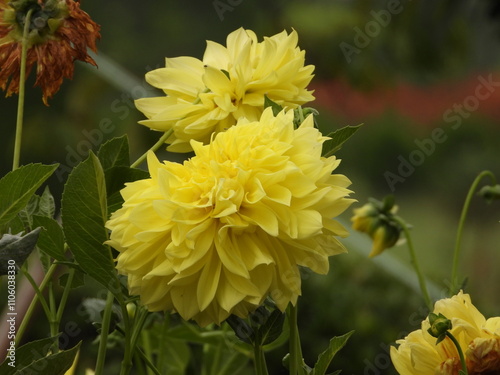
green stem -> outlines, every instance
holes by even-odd
[[[463,230],[465,222],[472,199],[477,188],[481,180],[485,177],[489,176],[492,180],[492,184],[495,185],[496,183],[496,179],[493,173],[489,171],[482,171],[476,178],[473,182],[469,190],[464,203],[461,214],[458,227],[454,251],[450,290],[450,295],[454,295],[458,290],[458,265],[460,256],[460,252]]]
[[[36,296],[40,301],[40,302],[48,320],[49,320],[50,323],[51,317],[51,311],[49,306],[39,287],[38,287],[36,283],[32,277],[27,270],[26,271],[24,267],[20,267],[24,275],[33,288],[35,292]]]
[[[288,307],[287,312],[289,322],[290,330],[289,342],[290,360],[289,367],[290,371],[290,375],[304,375],[303,360],[298,326],[297,311],[297,307],[290,303]]]
[[[50,317],[49,319],[50,327],[50,333],[51,337],[54,337],[58,335],[59,331],[59,323],[56,319],[57,313],[55,298],[54,294],[53,281],[50,281],[48,286],[49,294]],[[55,353],[59,352],[59,347],[57,343],[55,343],[53,348]]]
[[[45,301],[41,294],[45,288],[52,277],[57,267],[57,266],[54,262],[50,267],[40,285],[40,286],[34,290],[39,290],[40,294],[36,294],[27,310],[25,315],[20,325],[16,335],[16,343],[20,343],[23,335],[28,325],[35,308],[38,301]],[[45,304],[48,312],[48,307],[45,302]]]
[[[420,288],[424,299],[429,311],[433,311],[433,306],[426,284],[425,278],[421,270],[417,259],[412,240],[410,232],[406,223],[400,218],[394,215],[394,220],[400,225],[406,238],[412,264],[414,268],[418,278]]]
[[[446,331],[446,336],[450,338],[456,347],[458,352],[462,367],[462,374],[464,375],[468,375],[468,372],[464,355],[459,343],[458,342],[454,336],[448,331]]]
[[[141,330],[141,342],[142,346],[144,349],[143,351],[146,357],[153,357],[153,349],[152,351],[150,336],[149,331],[145,330]],[[147,374],[151,375],[152,369],[148,367]],[[139,350],[139,348],[138,347],[136,350],[137,354]]]
[[[73,281],[75,273],[75,270],[72,266],[69,271],[67,282],[65,286],[57,312],[56,316],[56,320],[61,323],[63,313],[66,305],[69,294]]]
[[[138,166],[147,159],[147,154],[151,151],[155,152],[156,151],[161,147],[172,134],[173,133],[173,129],[169,129],[168,131],[164,133],[162,137],[147,151],[133,163],[131,164],[131,168],[135,168]]]
[[[142,329],[148,313],[146,309],[141,307],[136,310],[135,314],[132,325],[129,319],[125,319],[125,349],[120,372],[120,375],[128,375],[132,367],[132,358],[134,354],[139,336]],[[125,303],[122,307],[124,314],[128,314]]]
[[[267,365],[266,365],[264,353],[261,345],[260,344],[254,343],[254,359],[255,369],[256,375],[268,375]]]
[[[140,358],[144,361],[150,371],[151,370],[154,374],[155,375],[161,375],[161,374],[157,368],[154,365],[149,358],[149,356],[144,353],[141,349],[142,348],[136,348],[136,352]]]
[[[13,165],[12,169],[14,170],[18,168],[20,163],[20,158],[22,139],[22,135],[24,115],[25,91],[26,67],[28,44],[28,36],[31,17],[34,9],[30,9],[26,15],[23,33],[21,52],[20,73],[18,103],[16,125],[15,142],[14,146]]]
[[[111,318],[114,299],[114,295],[109,291],[108,291],[105,308],[102,320],[101,331],[101,335],[99,344],[98,353],[95,371],[95,375],[101,375],[103,370],[106,355],[107,347],[107,342]]]

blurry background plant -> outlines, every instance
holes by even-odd
[[[462,203],[470,183],[481,169],[489,169],[499,175],[498,150],[500,118],[500,90],[493,84],[484,92],[490,92],[489,98],[473,100],[480,77],[499,83],[500,29],[500,7],[496,1],[376,1],[282,0],[271,2],[258,0],[238,2],[194,0],[186,3],[146,1],[140,5],[110,0],[104,8],[101,2],[86,0],[83,7],[102,28],[97,73],[79,64],[73,82],[64,85],[45,110],[38,89],[28,90],[22,163],[59,161],[62,165],[51,179],[56,200],[61,195],[59,180],[66,180],[70,168],[85,158],[89,148],[97,149],[104,140],[127,133],[131,141],[132,160],[156,141],[158,135],[136,124],[144,116],[133,107],[132,98],[160,94],[143,82],[146,71],[163,66],[165,57],[191,55],[200,58],[207,39],[224,43],[227,34],[240,27],[251,28],[259,35],[271,35],[292,27],[299,32],[299,46],[306,51],[306,62],[316,66],[312,87],[317,98],[315,105],[320,111],[319,124],[327,132],[345,125],[365,122],[365,126],[337,155],[343,159],[339,172],[350,175],[359,203],[371,196],[396,195],[401,215],[411,219],[413,237],[421,265],[432,281],[446,286],[454,238]],[[334,367],[347,373],[395,374],[389,362],[388,345],[405,332],[413,331],[426,315],[421,297],[409,291],[405,278],[394,277],[408,262],[407,252],[391,248],[374,261],[365,258],[372,244],[354,235],[346,243],[352,254],[334,257],[328,278],[306,274],[299,318],[306,361],[324,348],[330,337],[355,329],[347,345],[334,360]],[[497,205],[487,206],[478,199],[472,206],[465,230],[461,275],[469,277],[468,291],[486,316],[497,316],[500,304],[497,287],[500,277],[495,265],[500,261],[496,226],[499,219]],[[13,97],[0,101],[2,123],[0,175],[10,170],[17,99]],[[79,313],[68,310],[64,320],[77,322],[82,332],[72,340],[96,337],[95,329]],[[88,280],[72,297],[74,306],[81,306],[81,297],[98,293],[99,288]],[[442,128],[447,140],[425,149],[421,148],[437,128]],[[84,347],[80,360],[91,367],[95,358],[95,347]],[[276,361],[273,374],[283,373],[278,352],[268,360]],[[386,171],[400,177],[391,191]],[[389,2],[397,9],[386,20]],[[348,61],[343,42],[352,46]],[[109,66],[102,58],[108,58],[122,67]],[[28,89],[34,82],[32,76],[27,83]]]

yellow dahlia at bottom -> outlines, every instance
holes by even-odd
[[[486,319],[472,303],[469,294],[460,293],[450,298],[440,300],[435,303],[434,313],[441,313],[452,322],[451,334],[456,338],[464,354],[469,375],[487,375],[500,374],[500,317]],[[430,326],[427,318],[422,324],[422,329],[411,332],[405,339],[397,341],[399,348],[391,347],[391,359],[397,371],[402,375],[457,375],[462,368],[458,352],[451,339],[447,337],[436,346],[436,339],[427,332]]]
[[[146,74],[147,82],[165,92],[166,96],[138,99],[135,103],[137,108],[145,114],[148,119],[139,122],[151,129],[164,132],[172,130],[173,134],[166,140],[170,145],[168,149],[175,152],[191,152],[190,140],[194,139],[208,144],[212,133],[224,131],[235,123],[237,119],[244,117],[253,121],[258,120],[264,109],[264,95],[285,108],[295,108],[315,99],[307,87],[313,76],[314,65],[305,65],[305,52],[298,47],[298,35],[294,30],[289,34],[285,31],[258,42],[255,32],[241,28],[227,35],[227,47],[212,41],[207,41],[207,46],[202,60],[185,56],[166,59],[166,66],[152,71]]]
[[[269,107],[258,121],[240,120],[236,126],[216,135],[208,146],[192,140],[195,156],[183,163],[159,162],[153,152],[148,155],[150,178],[130,183],[121,191],[124,201],[122,208],[113,213],[106,225],[111,231],[109,243],[118,251],[117,270],[127,276],[130,293],[140,296],[142,303],[151,311],[177,311],[185,320],[194,319],[200,325],[219,324],[232,314],[244,317],[259,306],[269,295],[283,312],[289,303],[295,304],[301,292],[300,265],[320,274],[327,274],[329,267],[328,257],[346,251],[336,236],[347,236],[348,232],[335,220],[354,200],[348,198],[350,181],[343,175],[331,173],[341,162],[334,157],[321,158],[322,144],[327,138],[314,128],[312,116],[306,118],[299,128],[293,129],[293,111],[279,113],[276,118]]]

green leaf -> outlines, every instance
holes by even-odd
[[[113,167],[119,166],[123,166],[127,167],[130,165],[129,152],[129,145],[127,136],[123,134],[123,136],[111,139],[102,145],[99,149],[97,155],[101,163],[103,170],[105,171]]]
[[[0,181],[0,227],[7,223],[15,217],[17,213],[25,207],[34,193],[53,173],[57,169],[58,165],[28,164],[8,173]]]
[[[267,97],[267,95],[265,95],[264,98],[264,108],[271,107],[274,115],[275,116],[283,110],[283,107],[278,104]]]
[[[325,157],[328,157],[334,154],[339,150],[340,150],[343,145],[363,124],[355,126],[348,126],[338,129],[331,133],[326,136],[332,138],[324,142],[322,155]]]
[[[9,358],[8,356],[0,366],[0,374],[5,375],[13,375],[19,373],[18,369],[24,368],[35,361],[46,357],[49,351],[57,342],[58,338],[56,337],[51,337],[38,340],[32,341],[20,347],[15,349],[15,357]],[[10,366],[9,363],[14,363],[14,366]],[[16,362],[11,362],[13,358]]]
[[[79,287],[81,287],[85,285],[85,274],[76,268],[75,269],[74,274],[71,286],[71,289],[75,289]],[[65,287],[68,281],[69,275],[68,273],[64,273],[66,274],[62,274],[59,278],[59,285],[63,288]]]
[[[10,265],[21,267],[25,260],[31,253],[35,247],[41,230],[41,228],[38,228],[23,236],[19,234],[15,235],[8,234],[4,234],[0,240],[0,275],[7,275]]]
[[[57,221],[51,218],[43,216],[33,215],[33,225],[36,227],[42,227],[42,231],[37,245],[40,250],[51,257],[59,261],[63,261],[66,260],[65,254],[63,230]]]
[[[53,218],[55,214],[55,203],[54,198],[52,195],[48,186],[46,186],[39,200],[37,215],[44,216],[49,218]]]
[[[188,343],[182,340],[175,339],[168,337],[163,337],[160,343],[160,349],[158,355],[159,360],[158,369],[163,374],[180,375],[184,375],[190,360],[191,354]]]
[[[283,330],[283,324],[285,320],[285,315],[280,310],[276,309],[271,314],[263,325],[259,327],[256,336],[256,342],[261,345],[269,344],[275,341],[281,334]]]
[[[42,375],[64,375],[73,364],[81,343],[78,343],[76,346],[68,350],[58,352],[58,353],[49,355],[34,361],[25,367],[24,368],[20,368],[13,374],[18,375],[29,375],[33,374]]]
[[[236,336],[242,341],[249,344],[253,345],[256,338],[256,333],[252,327],[243,319],[235,315],[231,315],[225,320],[233,330]]]
[[[107,219],[106,192],[103,170],[97,157],[91,152],[88,158],[73,169],[67,180],[62,197],[62,213],[63,229],[66,240],[76,260],[85,272],[117,296],[121,297],[121,289],[114,266],[110,248],[103,243],[108,239],[107,231],[104,225]]]
[[[25,228],[32,228],[33,223],[32,222],[32,218],[33,214],[37,211],[40,198],[37,194],[33,194],[28,202],[28,203],[23,209],[19,211],[18,215],[19,217],[22,221]]]
[[[355,331],[352,331],[342,336],[332,338],[327,349],[322,353],[318,357],[318,359],[314,367],[313,375],[325,375],[326,372],[332,360],[338,351],[344,347],[346,343],[349,338]]]
[[[143,170],[134,168],[118,166],[108,169],[105,173],[107,193],[108,195],[108,211],[113,212],[120,208],[124,202],[119,190],[124,189],[125,183],[143,179],[150,178],[149,173]]]

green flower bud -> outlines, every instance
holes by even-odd
[[[366,204],[360,208],[354,210],[354,215],[351,219],[353,229],[367,234],[373,239],[373,246],[369,256],[372,257],[381,253],[387,248],[394,246],[400,238],[401,228],[394,218],[397,208],[394,204],[394,199],[391,197],[386,197],[382,203],[374,199],[370,199],[370,203]]]
[[[430,325],[431,325],[427,332],[432,336],[438,338],[439,343],[446,335],[447,331],[451,330],[452,326],[452,322],[448,319],[441,313],[437,314],[431,312],[428,317]]]
[[[499,200],[500,198],[500,185],[496,184],[498,185],[490,186],[484,186],[478,193],[481,197],[485,199],[488,203],[490,203],[494,200]]]

